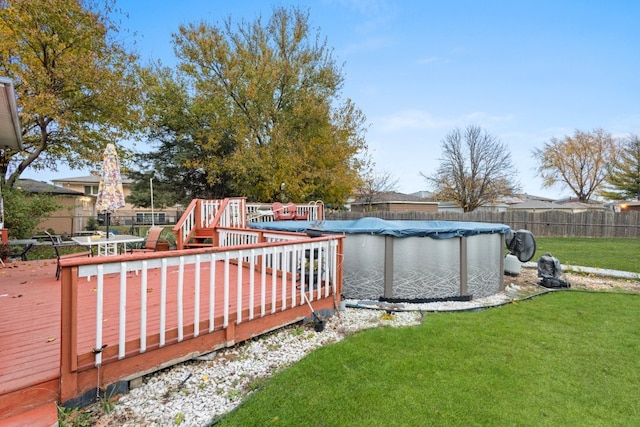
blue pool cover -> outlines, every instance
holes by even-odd
[[[387,235],[398,237],[429,237],[439,239],[487,234],[506,234],[512,231],[510,227],[502,224],[475,222],[441,221],[384,220],[378,218],[366,217],[355,220],[305,221],[278,221],[250,223],[249,227],[264,230],[297,232],[304,233],[308,232],[358,234]]]

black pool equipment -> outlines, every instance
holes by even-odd
[[[536,250],[536,243],[533,234],[527,230],[516,230],[518,231],[508,233],[505,238],[507,249],[509,250],[510,254],[516,256],[520,262],[529,262],[533,257]]]
[[[527,230],[519,230],[515,231],[511,231],[505,235],[505,243],[509,253],[505,258],[505,266],[504,270],[506,274],[516,276],[520,273],[521,263],[530,261],[534,256],[536,249],[536,243],[533,234]]]
[[[539,284],[547,288],[569,288],[570,284],[568,281],[561,279],[562,273],[561,265],[559,260],[547,252],[538,260],[537,268],[538,270],[538,276],[540,280]]]

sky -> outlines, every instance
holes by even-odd
[[[367,118],[366,140],[378,172],[390,174],[398,182],[397,190],[406,194],[431,189],[421,174],[432,175],[440,164],[442,139],[454,129],[476,124],[500,140],[510,151],[512,161],[519,174],[513,178],[525,193],[554,198],[569,197],[571,191],[561,187],[543,188],[532,153],[554,138],[562,139],[578,130],[587,131],[602,128],[617,138],[640,133],[640,2],[633,0],[596,1],[592,0],[522,0],[518,1],[476,0],[437,1],[433,0],[321,0],[295,1],[243,0],[239,1],[203,0],[117,0],[117,4],[128,17],[122,20],[122,42],[137,49],[143,63],[158,59],[168,66],[176,65],[171,38],[180,25],[205,21],[215,26],[230,17],[234,22],[269,18],[274,7],[297,6],[309,11],[310,23],[333,50],[334,60],[343,66],[344,85],[340,97],[351,99]],[[24,173],[23,177],[45,180],[86,175],[86,171],[72,171],[62,168],[56,173]]]

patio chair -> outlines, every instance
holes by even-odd
[[[294,206],[294,210],[288,210],[283,204],[279,202],[272,203],[272,209],[274,217],[274,221],[292,220],[295,219],[296,214],[295,205]]]
[[[67,247],[70,245],[63,245],[61,237],[58,235],[52,235],[47,231],[43,231],[49,238],[54,249],[56,256],[57,261],[56,274],[56,279],[59,280],[60,279],[61,269],[60,260],[63,259],[82,257],[88,257],[92,256],[91,250],[85,251],[75,252],[64,254],[60,254],[60,247]]]
[[[160,239],[160,236],[164,229],[163,227],[151,227],[148,232],[142,247],[138,248],[134,247],[127,248],[128,253],[143,252],[153,252],[157,251],[158,247],[158,243]]]
[[[296,204],[292,203],[288,203],[286,206],[287,212],[293,213],[294,215],[293,219],[296,220],[307,220],[308,218],[309,212],[307,211],[302,213],[298,213]]]
[[[7,258],[10,260],[19,259],[22,261],[27,261],[27,254],[33,246],[33,243],[26,243],[22,245],[9,246],[9,250]]]

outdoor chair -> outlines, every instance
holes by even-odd
[[[308,211],[303,213],[298,213],[296,204],[292,203],[288,203],[286,207],[288,213],[289,212],[294,214],[293,220],[307,220],[308,218],[309,213]]]
[[[57,261],[56,274],[56,279],[60,280],[61,269],[60,260],[63,259],[82,257],[88,257],[92,256],[91,250],[85,251],[75,252],[64,254],[60,254],[60,247],[69,247],[69,245],[64,245],[60,236],[56,235],[52,235],[47,231],[43,231],[49,238],[54,249],[56,256]]]
[[[154,252],[158,250],[158,243],[160,240],[160,236],[164,229],[163,227],[151,227],[148,232],[142,247],[138,248],[134,247],[130,247],[127,251],[130,253],[141,252]]]
[[[32,247],[34,243],[26,243],[23,245],[19,246],[9,246],[9,252],[7,258],[10,260],[19,259],[22,261],[27,261],[27,254]]]
[[[274,217],[274,221],[292,220],[295,219],[296,213],[295,209],[292,211],[287,209],[283,204],[279,202],[272,203],[272,209]]]

